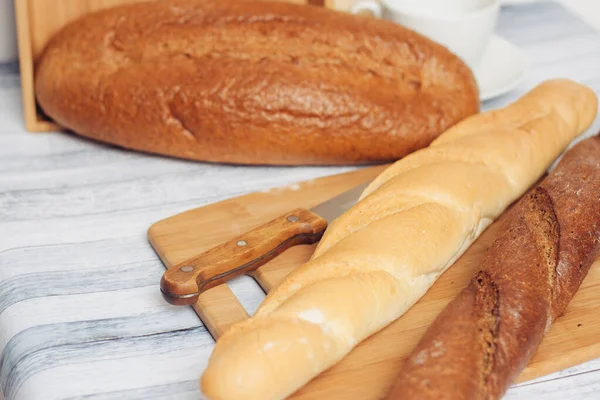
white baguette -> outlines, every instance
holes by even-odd
[[[203,393],[211,399],[280,399],[289,395],[350,352],[355,345],[402,315],[421,297],[435,281],[506,208],[536,182],[570,142],[592,123],[598,108],[596,96],[590,89],[567,80],[553,80],[542,84],[505,109],[480,114],[465,120],[443,134],[428,147],[400,160],[380,175],[364,192],[361,201],[331,224],[310,261],[289,275],[279,287],[271,292],[253,317],[232,327],[218,341],[201,381]]]

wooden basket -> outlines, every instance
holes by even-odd
[[[34,132],[52,131],[62,129],[37,110],[34,87],[34,77],[35,63],[50,39],[58,30],[71,21],[87,13],[98,10],[123,4],[142,2],[149,0],[15,0],[21,77],[21,82],[25,124],[27,130]],[[347,10],[355,0],[275,0],[295,3],[319,5],[340,10]]]

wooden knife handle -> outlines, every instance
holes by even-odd
[[[187,261],[168,269],[163,275],[160,285],[163,296],[169,303],[176,305],[190,305],[195,303],[202,292],[238,276],[252,271],[263,265],[290,247],[301,244],[311,244],[320,240],[327,226],[327,221],[319,216],[305,209],[296,209],[273,220],[234,239],[217,246]]]

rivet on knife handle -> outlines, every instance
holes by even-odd
[[[327,221],[319,216],[305,209],[296,209],[279,217],[232,240],[217,246],[194,258],[168,269],[162,277],[160,286],[164,297],[169,303],[177,305],[188,305],[195,304],[200,294],[204,291],[227,281],[237,276],[251,272],[277,256],[290,247],[301,244],[311,244],[319,241],[327,226]]]

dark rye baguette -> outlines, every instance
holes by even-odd
[[[49,43],[36,69],[36,96],[41,109],[59,124],[84,136],[135,150],[205,161],[256,164],[355,164],[395,160],[426,146],[441,133],[479,110],[478,90],[473,75],[465,64],[445,48],[414,32],[390,22],[361,17],[317,7],[274,2],[215,0],[166,0],[123,6],[87,15],[64,28]]]
[[[454,400],[499,399],[526,365],[555,319],[561,315],[579,287],[593,262],[600,254],[600,137],[596,136],[582,142],[567,152],[555,170],[536,188],[518,202],[510,211],[495,241],[486,254],[481,269],[462,292],[442,311],[407,360],[389,399],[450,399]]]

